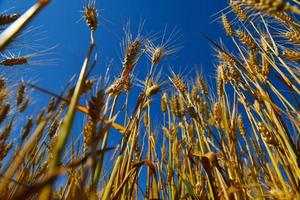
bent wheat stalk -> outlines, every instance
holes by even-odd
[[[26,85],[35,89],[42,92],[52,96],[69,104],[70,102],[66,99],[54,93],[40,87],[29,83],[26,83]],[[118,131],[122,134],[126,133],[125,132],[125,127],[115,122],[110,122],[112,121],[107,120],[102,116],[99,115],[97,118],[104,123],[108,125],[109,124]],[[89,114],[89,112],[88,108],[79,104],[77,104],[76,107],[77,110],[87,115]]]

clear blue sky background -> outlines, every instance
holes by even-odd
[[[98,62],[95,70],[92,74],[104,74],[106,64],[112,59],[114,59],[113,73],[120,73],[116,70],[121,70],[121,53],[119,44],[124,35],[122,29],[126,21],[130,19],[133,32],[135,32],[141,19],[145,19],[145,24],[143,29],[143,33],[162,33],[167,24],[169,32],[176,26],[183,36],[179,41],[183,49],[175,55],[165,61],[164,64],[163,74],[169,74],[167,64],[171,64],[176,72],[182,71],[191,72],[184,78],[188,79],[195,74],[196,70],[202,73],[208,82],[212,82],[211,78],[215,76],[215,69],[213,64],[216,60],[212,49],[209,45],[207,40],[202,37],[202,33],[216,40],[220,38],[225,38],[219,22],[210,23],[217,17],[210,16],[219,11],[226,6],[226,0],[189,0],[185,1],[179,0],[97,0],[97,6],[101,17],[99,18],[100,26],[96,33],[96,40],[98,55]],[[41,31],[47,31],[46,36],[48,37],[42,43],[49,47],[59,45],[53,52],[57,53],[51,57],[59,59],[58,65],[54,66],[26,66],[14,69],[4,69],[7,74],[13,75],[16,80],[24,79],[33,81],[40,86],[54,92],[59,94],[66,83],[74,74],[79,74],[83,60],[89,45],[89,30],[83,21],[77,22],[81,17],[80,9],[82,10],[84,1],[78,0],[52,0],[51,4],[48,6],[33,20],[32,25],[37,26],[42,25]],[[12,7],[15,7],[8,12],[23,12],[35,2],[34,0],[0,0],[0,12]],[[38,113],[42,104],[46,105],[49,98],[45,95],[35,93],[35,112]],[[137,65],[136,73],[143,75],[148,64]],[[83,123],[82,118],[76,120],[75,128],[83,125]],[[30,34],[27,39],[30,43]]]
[[[144,33],[153,33],[162,32],[167,24],[169,30],[177,26],[183,36],[181,37],[180,42],[184,48],[169,60],[165,63],[171,63],[175,69],[178,67],[182,69],[196,65],[199,71],[202,71],[205,76],[213,76],[214,72],[212,50],[208,43],[201,35],[203,33],[215,39],[224,36],[219,23],[209,23],[215,18],[210,18],[211,15],[225,7],[225,0],[212,0],[208,1],[196,0],[184,1],[178,0],[97,0],[97,7],[101,16],[99,20],[100,26],[96,33],[96,40],[98,47],[99,61],[95,73],[103,72],[106,63],[113,59],[116,66],[120,66],[120,49],[119,44],[123,36],[122,28],[127,20],[130,19],[133,31],[137,28],[141,18],[145,20]],[[41,31],[47,31],[47,40],[44,40],[49,47],[58,44],[59,46],[54,52],[58,54],[53,57],[60,59],[58,66],[48,66],[30,67],[31,77],[39,76],[39,85],[57,92],[61,90],[60,89],[73,74],[78,74],[84,57],[88,47],[89,34],[88,29],[83,21],[78,22],[81,16],[80,10],[82,10],[84,0],[52,0],[51,4],[37,17],[34,20],[32,24],[36,26],[42,25]],[[23,12],[35,2],[34,0],[18,1],[20,0],[2,0],[0,4],[1,11],[14,7],[10,12]],[[25,68],[18,68],[19,72]]]

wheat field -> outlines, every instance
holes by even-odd
[[[96,53],[101,47],[95,39],[95,34],[101,26],[99,11],[96,7],[96,0],[91,0],[83,5],[82,19],[91,34],[83,35],[90,43],[75,81],[65,80],[64,91],[58,94],[41,87],[38,82],[23,81],[11,82],[6,74],[1,72],[0,79],[0,199],[179,199],[276,199],[280,200],[300,199],[300,21],[300,0],[229,0],[225,8],[215,13],[213,22],[221,24],[220,28],[226,35],[226,42],[203,35],[214,51],[216,60],[210,63],[215,66],[215,85],[208,84],[206,76],[195,72],[195,76],[191,78],[173,68],[171,63],[167,77],[160,76],[164,59],[174,55],[184,47],[178,44],[179,32],[176,28],[161,35],[143,34],[139,26],[136,34],[132,33],[129,24],[124,25],[124,39],[122,43],[122,57],[118,74],[115,78],[105,79],[108,75],[102,73],[102,79],[98,80],[91,76],[97,62]],[[25,13],[14,13],[6,12],[0,15],[0,68],[19,68],[28,64],[41,66],[55,63],[52,52],[57,46],[47,47],[20,55],[5,52],[14,50],[22,40],[22,33],[26,30],[24,27],[32,24],[32,18],[53,2],[46,0],[38,0]],[[39,113],[23,119],[23,113],[37,106],[29,91],[36,91],[50,98],[48,106],[39,108]],[[137,71],[144,70],[140,64],[142,58],[147,59],[150,66],[144,79],[139,79]],[[77,125],[75,113],[81,113],[85,116],[81,121],[82,127]],[[108,141],[115,135],[121,136],[121,140]],[[15,140],[12,135],[19,134],[19,140]]]

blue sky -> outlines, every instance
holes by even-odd
[[[96,33],[96,40],[98,48],[99,61],[94,74],[100,74],[110,60],[114,59],[115,70],[120,69],[120,57],[121,57],[119,44],[123,36],[122,28],[129,18],[132,25],[132,31],[135,32],[141,19],[145,20],[143,33],[162,33],[166,25],[170,31],[175,27],[183,34],[179,42],[183,49],[165,63],[172,64],[173,68],[184,69],[186,66],[190,68],[198,65],[197,69],[210,77],[214,75],[214,68],[211,61],[213,52],[208,43],[201,35],[203,33],[211,37],[216,39],[223,36],[219,23],[210,23],[214,18],[210,18],[211,15],[225,7],[225,1],[213,0],[209,1],[193,0],[189,1],[173,0],[119,0],[115,1],[107,0],[97,0],[97,7],[101,16],[99,20],[100,26]],[[47,39],[42,41],[49,47],[59,45],[53,52],[58,54],[54,56],[59,60],[57,66],[29,66],[32,73],[30,77],[38,77],[38,83],[42,86],[49,88],[57,93],[70,77],[74,74],[78,74],[87,49],[89,40],[88,29],[85,25],[84,21],[79,21],[84,1],[64,0],[65,1],[52,0],[51,4],[31,23],[35,26],[42,26],[39,31],[47,31],[46,35]],[[5,0],[0,2],[1,11],[14,7],[8,12],[23,12],[31,5],[36,1],[30,0],[25,1]],[[19,71],[25,70],[20,67]]]

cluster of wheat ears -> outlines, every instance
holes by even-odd
[[[161,42],[153,41],[139,33],[134,37],[126,28],[122,66],[119,76],[96,91],[90,74],[96,63],[94,57],[96,44],[94,34],[98,27],[97,11],[94,0],[84,6],[83,16],[91,34],[90,45],[82,66],[78,80],[74,86],[67,87],[66,91],[58,95],[31,83],[21,81],[15,91],[4,74],[0,78],[0,199],[204,199],[300,199],[300,146],[299,142],[300,124],[300,23],[296,20],[300,12],[298,0],[285,1],[281,0],[231,0],[226,8],[216,15],[222,24],[228,39],[232,41],[232,51],[226,50],[225,45],[208,38],[217,55],[216,72],[216,84],[217,92],[210,91],[204,77],[197,75],[194,81],[184,81],[185,77],[172,71],[169,76],[167,89],[162,87],[162,81],[157,78],[164,57],[174,54],[178,49],[176,43],[176,31],[162,38]],[[4,54],[27,23],[50,2],[46,0],[40,0],[23,14],[0,14],[1,32],[0,36],[1,68],[16,67],[29,64],[32,54],[24,55]],[[50,96],[48,108],[43,108],[39,114],[28,118],[23,125],[19,139],[13,139],[11,135],[19,124],[20,116],[32,105],[28,89],[41,91]],[[142,89],[132,86],[133,78],[139,67],[139,62],[141,57],[148,57],[151,66],[144,81],[139,81]],[[86,120],[82,130],[72,130],[76,112],[84,113]],[[108,146],[109,136],[121,135],[121,141],[114,141],[115,147]],[[121,104],[126,107],[132,102],[133,111],[120,109],[117,105]],[[139,94],[134,101],[128,101],[128,97],[134,91]],[[154,123],[151,111],[161,118],[160,123]],[[155,107],[155,98],[160,98],[160,112]],[[86,106],[78,104],[83,97],[88,98]],[[71,135],[78,136],[78,140],[71,139]],[[114,158],[108,163],[107,156]]]

